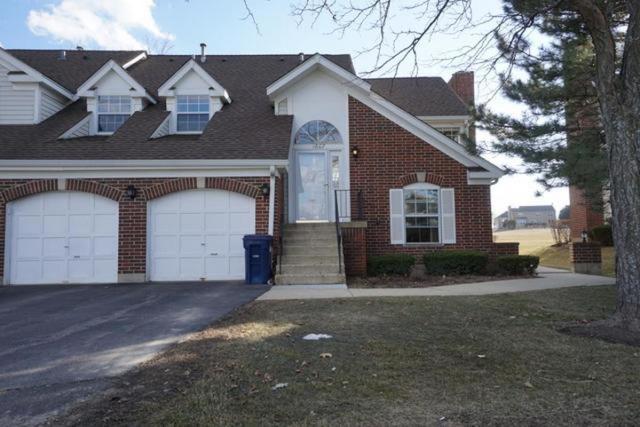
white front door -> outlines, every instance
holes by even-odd
[[[327,221],[329,217],[329,176],[327,168],[327,152],[323,151],[297,151],[296,156],[297,177],[296,188],[296,204],[297,220],[302,221]]]
[[[236,193],[220,190],[191,190],[174,193],[149,202],[149,253],[150,281],[235,280],[244,279],[244,251],[242,239],[244,235],[255,233],[255,199]]]
[[[77,192],[50,192],[32,196],[9,203],[7,207],[7,227],[9,283],[14,284],[108,283],[117,282],[118,244],[118,202],[92,194]]]

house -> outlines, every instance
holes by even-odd
[[[1,272],[3,284],[132,282],[243,279],[245,264],[242,236],[253,233],[273,235],[280,283],[343,283],[345,274],[362,274],[367,256],[393,252],[420,254],[430,250],[475,249],[493,254],[518,249],[492,243],[490,188],[503,171],[481,157],[468,153],[461,141],[474,135],[468,108],[473,101],[473,72],[456,73],[448,84],[440,78],[362,79],[356,73],[349,55],[206,55],[203,43],[200,55],[152,55],[143,51],[35,50],[0,50],[0,184]]]
[[[547,227],[556,219],[556,213],[555,208],[551,205],[537,205],[535,206],[523,206],[515,208],[508,207],[508,210],[494,218],[494,229],[515,228],[524,228]]]

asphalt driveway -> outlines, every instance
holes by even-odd
[[[30,425],[39,423],[73,404],[109,387],[111,378],[149,359],[169,345],[204,327],[238,307],[253,300],[267,290],[268,286],[253,286],[236,283],[173,283],[159,284],[0,287],[0,425]]]

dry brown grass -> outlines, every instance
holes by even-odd
[[[386,298],[373,299],[260,302],[211,327],[146,364],[140,370],[117,379],[112,392],[75,410],[71,417],[56,420],[56,424],[101,425],[445,425],[634,425],[640,417],[638,401],[640,386],[640,353],[637,348],[558,333],[559,327],[607,317],[614,305],[613,287],[591,287],[480,297]],[[323,341],[304,341],[300,338],[308,333],[329,333],[335,338]],[[276,383],[288,383],[287,387],[271,390]]]
[[[524,255],[528,255],[540,249],[548,247],[554,244],[550,228],[545,228],[543,229],[529,229],[509,230],[494,232],[494,240],[497,242],[520,242],[520,254]]]

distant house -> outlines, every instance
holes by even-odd
[[[551,205],[541,205],[537,206],[523,206],[516,208],[509,207],[507,211],[494,218],[494,229],[515,228],[526,228],[545,227],[549,225],[549,222],[556,219],[556,213],[555,208]]]

